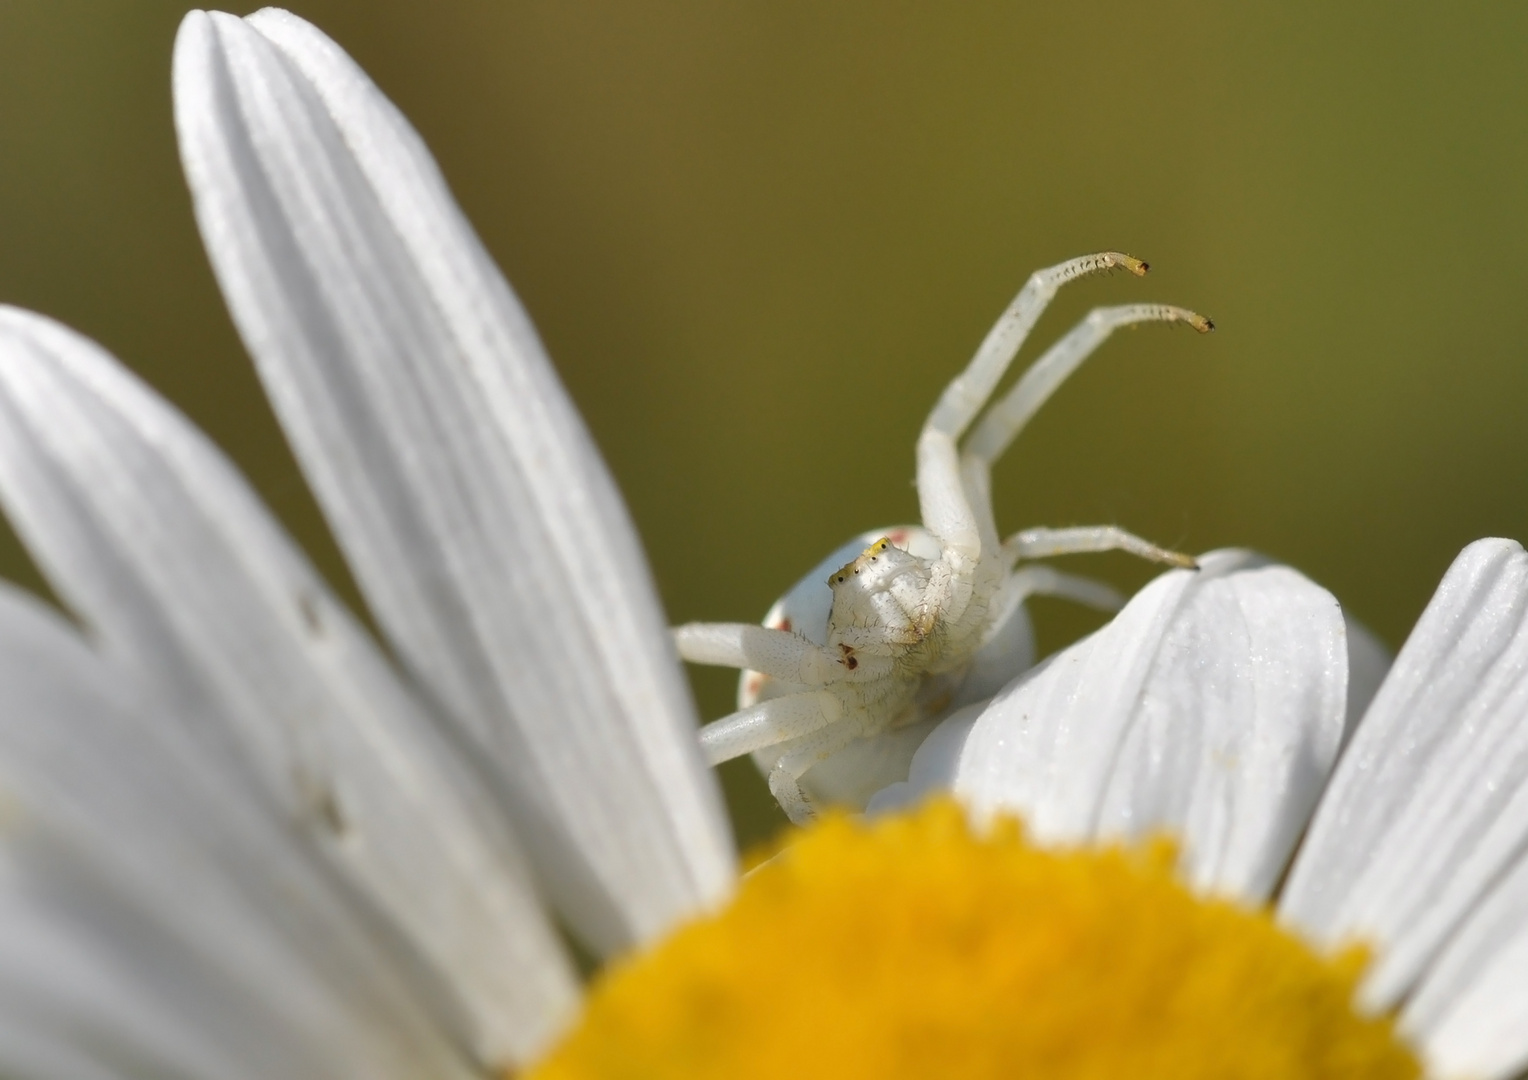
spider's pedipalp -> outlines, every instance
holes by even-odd
[[[1115,526],[1084,526],[1067,528],[1034,528],[1022,531],[1004,541],[1002,551],[1010,564],[1022,560],[1070,554],[1103,552],[1115,550],[1127,552],[1147,560],[1185,569],[1198,569],[1198,562],[1191,556],[1163,548]]]
[[[1185,308],[1156,304],[1133,304],[1095,309],[1030,366],[1008,394],[991,406],[965,444],[965,453],[989,464],[999,458],[1033,416],[1063,382],[1117,329],[1123,326],[1147,322],[1184,323],[1203,333],[1213,329],[1212,321]]]
[[[699,738],[703,754],[708,765],[714,765],[815,732],[832,724],[843,715],[843,705],[834,694],[826,691],[815,691],[788,695],[764,701],[707,724],[700,729]]]

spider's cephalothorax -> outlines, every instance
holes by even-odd
[[[917,440],[917,487],[923,524],[865,534],[833,554],[776,603],[762,624],[686,624],[674,633],[686,661],[743,668],[738,711],[704,727],[699,738],[711,764],[751,753],[769,778],[770,789],[793,822],[809,819],[817,802],[836,801],[862,805],[870,793],[904,776],[913,751],[932,725],[955,709],[986,698],[1033,663],[1032,646],[1022,600],[1041,592],[1103,607],[1116,607],[1119,599],[1106,587],[1025,561],[1066,553],[1119,549],[1171,565],[1194,566],[1192,558],[1158,547],[1112,526],[1027,530],[1000,540],[988,492],[990,468],[1052,392],[1116,327],[1143,322],[1183,322],[1202,332],[1214,329],[1210,320],[1181,308],[1150,303],[1095,309],[1033,364],[1007,395],[988,406],[992,393],[1028,333],[1060,286],[1078,277],[1119,267],[1143,276],[1147,264],[1117,252],[1078,258],[1034,273],[986,337],[970,364],[943,392]]]

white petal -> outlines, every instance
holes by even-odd
[[[526,1060],[563,1026],[577,1004],[576,982],[495,805],[462,759],[444,742],[372,645],[312,571],[235,471],[203,436],[93,343],[37,315],[0,307],[0,495],[59,591],[111,652],[199,721],[185,736],[211,738],[234,774],[250,763],[285,818],[305,823],[308,837],[370,890],[432,963],[472,1018],[470,1037],[487,1061]]]
[[[426,149],[408,124],[349,58],[311,26],[283,12],[267,10],[247,21],[195,12],[183,23],[175,61],[176,120],[197,214],[219,280],[287,432],[379,621],[415,675],[461,719],[479,744],[560,911],[583,937],[606,951],[652,934],[729,889],[734,864],[718,794],[699,757],[693,712],[637,541],[615,488],[520,306],[458,210]]]
[[[972,730],[991,702],[981,701],[959,708],[937,724],[917,748],[913,756],[907,780],[892,783],[870,796],[865,809],[868,816],[908,809],[931,794],[951,791],[961,770],[961,757]]]
[[[0,1068],[67,1052],[68,1041],[81,1039],[106,1067],[138,1075],[255,1077],[281,1075],[467,1076],[466,1061],[415,996],[406,970],[388,959],[384,933],[341,885],[292,841],[289,831],[243,799],[231,798],[199,748],[186,741],[135,683],[91,655],[58,618],[4,586],[0,589],[0,807],[0,1006],[10,1023],[26,1016],[27,1031],[0,1025]]]
[[[345,1068],[341,1038],[330,1048],[302,1021],[271,1008],[271,964],[258,971],[225,968],[228,957],[190,932],[166,925],[167,909],[151,909],[73,854],[73,838],[34,827],[20,844],[12,838],[0,858],[0,916],[6,929],[0,936],[0,1067],[7,1076],[75,1076],[80,1075],[255,1078],[270,1075],[314,1075]],[[278,986],[309,1007],[305,989],[287,980]],[[260,979],[246,990],[224,972],[243,980]],[[243,920],[232,919],[229,930],[244,930]]]
[[[1528,1065],[1528,861],[1519,860],[1510,875],[1473,909],[1427,971],[1402,1009],[1401,1028],[1421,1049],[1429,1066],[1429,1075],[1494,1080],[1520,1076]]]
[[[1404,647],[1342,758],[1297,859],[1281,901],[1281,916],[1323,944],[1357,937],[1378,947],[1378,960],[1365,981],[1364,996],[1369,1006],[1390,1006],[1406,992],[1459,921],[1520,854],[1528,837],[1528,556],[1511,540],[1482,540],[1465,549],[1453,564]]]
[[[1267,896],[1285,864],[1335,756],[1344,720],[1347,660],[1341,612],[1331,595],[1287,567],[1270,566],[1244,552],[1219,552],[1201,559],[1202,570],[1165,573],[1142,590],[1108,626],[1047,661],[1006,689],[977,717],[959,713],[920,750],[911,779],[913,788],[949,787],[981,816],[1003,810],[1020,814],[1037,837],[1050,843],[1142,834],[1165,829],[1183,838],[1185,873],[1201,888],[1257,899]]]

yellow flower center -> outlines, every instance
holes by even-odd
[[[1307,1080],[1416,1077],[1421,1070],[1386,1018],[1359,1016],[1349,1005],[1364,958],[1354,950],[1332,959],[1320,957],[1261,912],[1193,896],[1174,878],[1171,844],[1054,852],[1027,845],[1013,822],[974,834],[955,805],[941,801],[909,815],[862,823],[836,817],[811,829],[746,879],[727,910],[684,927],[651,951],[613,966],[593,987],[581,1025],[530,1075],[536,1080],[862,1078],[1005,1077]]]

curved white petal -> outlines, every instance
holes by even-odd
[[[471,1018],[469,1036],[487,1061],[525,1061],[559,1031],[577,1006],[576,982],[495,805],[461,756],[445,744],[411,696],[233,469],[200,433],[94,344],[56,323],[26,312],[0,307],[0,496],[57,588],[103,645],[197,722],[185,737],[206,739],[242,780],[248,767],[280,812],[368,889],[426,957]]]
[[[1169,831],[1183,838],[1185,873],[1200,888],[1258,900],[1270,894],[1335,758],[1344,720],[1348,660],[1341,612],[1331,595],[1287,567],[1272,566],[1244,552],[1217,552],[1203,557],[1199,572],[1173,571],[1152,581],[1106,627],[1017,680],[982,711],[957,714],[920,749],[911,778],[912,789],[949,787],[979,815],[1015,811],[1044,842],[1061,842]]]
[[[388,954],[387,936],[348,890],[293,841],[285,825],[226,791],[218,766],[137,682],[93,656],[57,616],[8,587],[0,588],[0,910],[0,1073],[24,1076],[30,1063],[74,1064],[107,1075],[225,1077],[352,1075],[405,1078],[477,1075],[418,997],[410,971]]]
[[[991,702],[980,701],[959,708],[937,723],[914,751],[906,780],[892,783],[873,794],[868,800],[865,808],[868,816],[908,809],[930,794],[951,791],[960,771],[962,753],[974,727]]]
[[[1459,922],[1528,845],[1528,557],[1514,541],[1482,539],[1464,550],[1450,569],[1412,633],[1343,756],[1296,861],[1281,900],[1281,916],[1321,943],[1357,938],[1377,945],[1378,958],[1365,981],[1363,996],[1371,1007],[1390,1006],[1406,993]]]
[[[1528,860],[1519,860],[1509,875],[1466,915],[1460,928],[1438,954],[1402,1008],[1401,1028],[1421,1050],[1429,1067],[1429,1075],[1497,1080],[1520,1077],[1528,1066]]]
[[[524,312],[461,214],[422,142],[393,106],[337,46],[301,19],[268,8],[247,21],[219,14],[188,15],[177,43],[174,76],[177,129],[199,223],[220,283],[288,435],[381,624],[412,671],[476,740],[556,905],[576,932],[607,951],[649,936],[731,888],[733,858],[719,796],[695,745],[695,718],[633,528],[592,442],[562,389]]]

